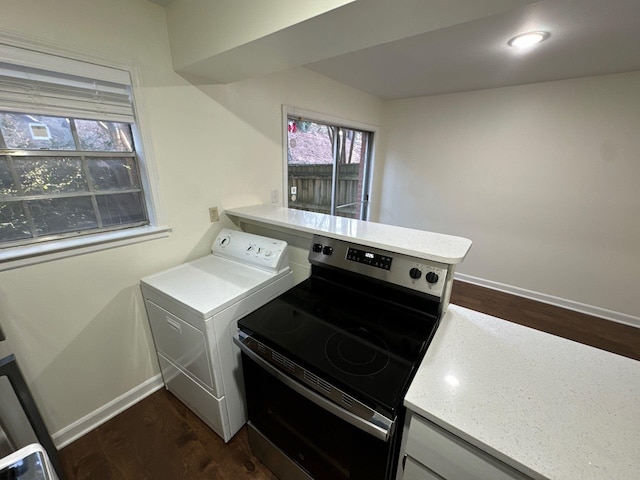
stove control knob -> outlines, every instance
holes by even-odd
[[[323,254],[326,255],[332,255],[333,251],[333,247],[329,246],[324,246],[322,250]]]
[[[411,268],[409,274],[412,279],[418,279],[422,276],[422,272],[419,268],[413,267],[415,268]]]
[[[433,272],[428,272],[425,277],[427,282],[433,284],[438,282],[439,277],[437,273]]]
[[[318,243],[314,243],[312,247],[313,252],[314,252],[318,253],[322,251],[322,245]]]

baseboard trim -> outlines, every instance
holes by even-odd
[[[640,317],[614,311],[546,294],[504,284],[464,274],[455,273],[454,279],[484,287],[537,301],[608,320],[635,327],[640,328]]]
[[[164,385],[162,376],[158,374],[113,400],[55,433],[51,435],[56,448],[61,449],[112,418],[153,393],[161,389]]]

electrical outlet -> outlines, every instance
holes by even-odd
[[[273,189],[272,191],[271,189],[271,203],[278,203],[278,191],[277,189]]]
[[[217,222],[219,221],[219,217],[218,208],[216,207],[212,207],[208,209],[210,210],[209,211],[210,220],[213,224],[213,222]]]

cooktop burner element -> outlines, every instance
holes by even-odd
[[[298,312],[294,310],[284,309],[277,303],[269,303],[265,308],[264,315],[270,319],[264,325],[265,330],[273,334],[278,335],[290,334],[304,327],[306,323],[306,319]]]
[[[364,330],[356,329],[348,329],[343,332],[336,332],[326,341],[325,350],[328,359],[333,366],[348,374],[360,376],[365,375],[374,375],[384,369],[389,363],[388,347],[382,339]]]

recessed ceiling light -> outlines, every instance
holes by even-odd
[[[532,46],[541,42],[547,39],[551,35],[547,32],[541,31],[532,31],[534,32],[529,32],[518,35],[509,40],[508,43],[510,46],[518,48],[526,48]]]

